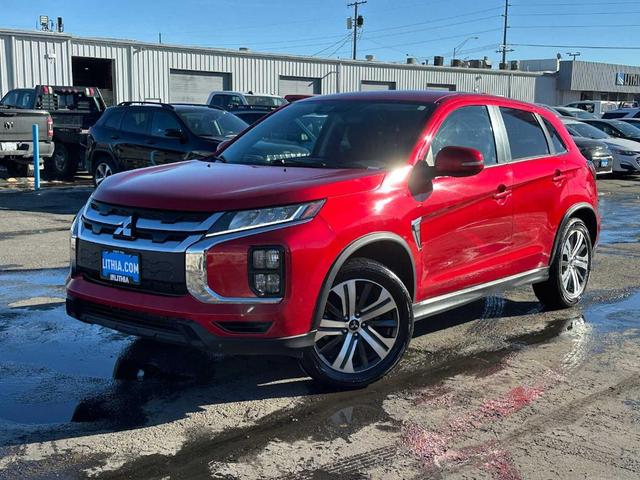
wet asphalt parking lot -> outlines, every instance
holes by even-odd
[[[216,357],[202,352],[151,343],[70,319],[64,314],[64,283],[68,261],[67,231],[71,219],[92,191],[88,185],[49,184],[40,194],[27,191],[25,186],[0,182],[0,479],[35,478],[289,478],[293,479],[426,478],[478,478],[497,479],[640,478],[640,178],[599,180],[603,229],[587,296],[578,308],[552,312],[543,312],[529,288],[516,289],[418,323],[408,355],[393,373],[368,389],[346,392],[327,391],[310,382],[290,358]]]

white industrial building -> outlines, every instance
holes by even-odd
[[[627,101],[640,98],[640,67],[578,61],[534,60],[513,63],[519,66],[517,70],[436,66],[413,63],[389,63],[372,60],[355,61],[252,52],[245,49],[230,50],[148,43],[125,40],[79,37],[61,33],[0,29],[0,95],[13,88],[32,87],[37,84],[56,85],[98,86],[109,104],[130,100],[147,100],[203,103],[212,90],[251,91],[272,94],[312,93],[319,94],[377,89],[437,89],[489,93],[538,103],[561,104],[582,99]]]
[[[309,57],[147,43],[111,39],[83,38],[61,33],[11,30],[0,30],[0,94],[14,88],[31,87],[37,84],[54,85],[99,86],[108,101],[115,103],[130,100],[148,100],[194,102],[205,102],[208,93],[214,90],[250,91],[282,95],[294,93],[331,93],[375,89],[440,89],[490,93],[530,101],[535,100],[536,82],[542,73],[494,70],[479,68],[456,68],[427,65],[324,59]]]

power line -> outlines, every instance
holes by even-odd
[[[315,53],[310,56],[316,56],[332,48],[341,42],[344,43],[346,39],[347,42],[351,36],[351,34],[350,33],[345,35],[339,40]]]
[[[558,25],[538,26],[540,25],[532,26],[510,26],[510,29],[547,29],[560,28],[564,29],[569,28],[577,28],[581,29],[590,28],[612,28],[635,27],[640,27],[640,24],[601,24],[597,25]]]
[[[500,31],[500,28],[494,28],[481,31],[471,32],[445,37],[432,38],[428,39],[424,39],[420,41],[387,46],[388,48],[397,47],[404,47],[414,45],[421,45],[426,43],[435,42],[457,38],[465,37],[471,35],[479,35],[485,33]],[[365,49],[362,51],[370,51],[375,49]]]
[[[604,15],[614,15],[619,16],[622,14],[619,12],[582,12],[580,13],[574,12],[570,13],[531,13],[511,14],[517,16],[570,16],[581,16]],[[623,15],[627,16],[631,14],[640,14],[640,11],[632,11],[630,12],[626,11]]]
[[[640,46],[613,46],[591,45],[562,45],[540,44],[511,44],[515,46],[530,47],[550,48],[585,49],[599,49],[622,50],[640,50]]]

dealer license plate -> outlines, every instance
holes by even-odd
[[[140,258],[138,254],[131,254],[116,250],[103,250],[101,253],[101,261],[100,274],[102,279],[123,284],[136,285],[140,285]]]

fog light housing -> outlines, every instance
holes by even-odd
[[[273,297],[282,296],[284,288],[284,249],[280,247],[266,246],[268,247],[252,247],[249,253],[249,281],[251,289],[256,295],[266,297]]]

